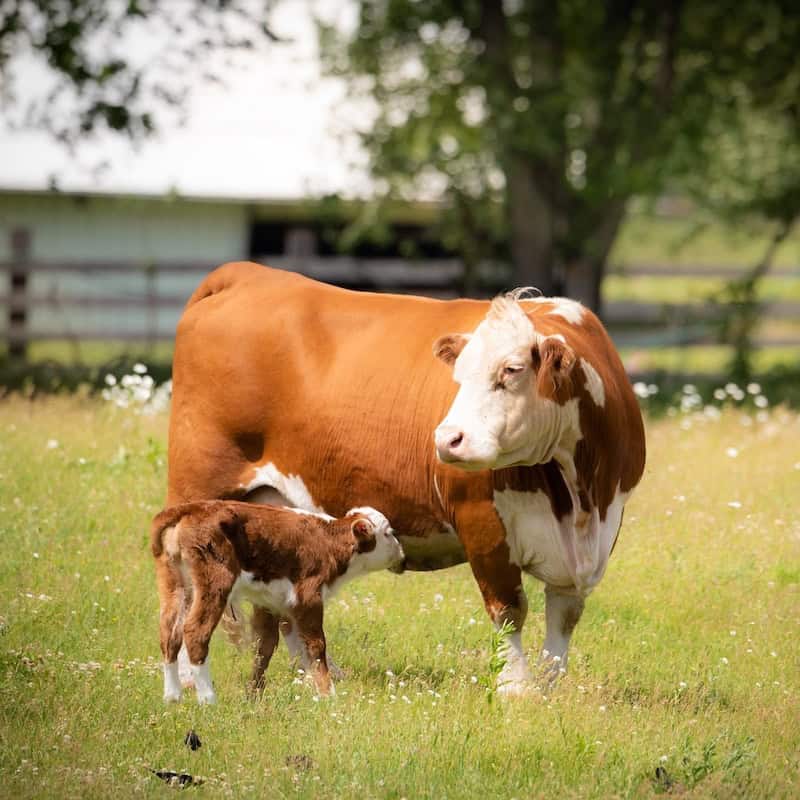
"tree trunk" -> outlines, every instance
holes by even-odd
[[[565,269],[565,295],[581,302],[602,317],[602,283],[605,273],[609,254],[625,215],[626,198],[616,198],[603,208],[599,218],[593,226],[583,226],[584,230],[593,231],[580,245],[579,255],[568,262]],[[568,213],[576,222],[580,215],[592,213],[589,209],[582,209],[578,205]]]
[[[567,297],[579,301],[599,314],[601,309],[601,286],[604,273],[604,265],[587,256],[583,256],[566,263],[564,293]]]
[[[511,158],[506,174],[508,211],[510,227],[511,251],[514,284],[519,287],[534,287],[546,295],[552,294],[554,289],[553,209],[536,185],[532,165],[521,157]]]

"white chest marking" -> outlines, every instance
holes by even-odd
[[[577,495],[571,490],[573,512],[558,520],[553,513],[548,496],[543,491],[525,492],[507,489],[494,493],[495,505],[506,529],[511,561],[525,571],[553,586],[564,587],[574,586],[582,596],[588,595],[603,576],[620,526],[624,504],[630,494],[617,491],[604,520],[600,520],[597,508],[587,513],[580,510]]]
[[[602,380],[594,367],[585,359],[581,357],[580,364],[586,378],[585,388],[589,393],[596,405],[602,408],[605,403],[605,390]]]
[[[286,613],[297,604],[297,598],[294,586],[288,578],[281,578],[266,582],[256,580],[252,573],[243,570],[234,584],[231,594],[232,601],[247,600],[254,604],[265,608],[275,613]]]
[[[333,519],[319,506],[315,504],[311,495],[300,475],[282,474],[271,461],[263,465],[254,468],[254,476],[244,488],[249,491],[264,487],[272,487],[281,494],[294,509],[316,514],[327,520]]]
[[[567,586],[572,585],[572,579],[562,551],[560,530],[558,521],[553,514],[548,496],[543,491],[531,492],[507,489],[494,492],[494,503],[506,529],[511,561],[523,570],[552,585]]]

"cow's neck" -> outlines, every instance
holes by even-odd
[[[576,444],[582,437],[580,428],[578,398],[573,398],[563,405],[550,401],[543,401],[532,415],[530,420],[533,436],[534,444],[523,462],[527,465],[545,464],[554,459],[560,464],[568,479],[575,481],[574,455]]]

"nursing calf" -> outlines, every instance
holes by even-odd
[[[348,580],[372,571],[399,566],[404,554],[385,516],[372,508],[355,508],[339,519],[320,514],[230,501],[207,501],[182,504],[162,511],[152,522],[151,541],[160,598],[160,636],[164,665],[164,698],[167,702],[180,700],[181,690],[177,660],[181,644],[185,643],[199,703],[213,703],[215,699],[208,663],[209,642],[227,604],[241,598],[254,604],[252,625],[258,643],[251,684],[261,689],[266,669],[277,643],[279,620],[288,619],[299,636],[303,667],[312,674],[319,695],[328,695],[333,689],[329,674],[323,628],[323,605],[327,597]]]

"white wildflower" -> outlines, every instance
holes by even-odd
[[[740,509],[742,506],[741,502],[737,501],[731,501],[727,503],[728,507],[732,508],[733,509]]]
[[[147,367],[143,364],[138,362],[131,367],[136,374],[142,375],[147,372]]]
[[[735,458],[739,455],[739,450],[735,447],[728,447],[725,452],[728,457],[731,458]]]

